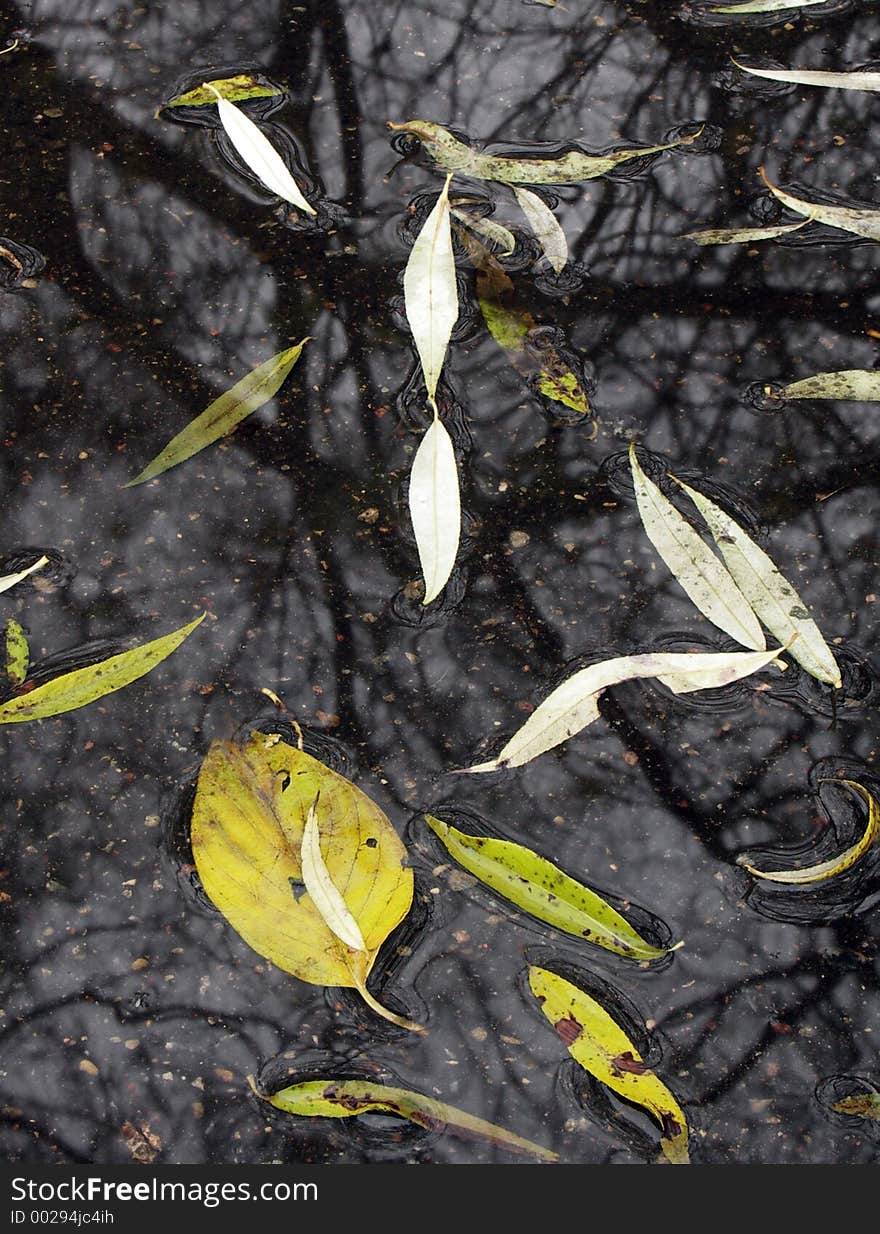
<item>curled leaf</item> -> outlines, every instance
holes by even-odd
[[[709,499],[681,481],[676,481],[692,500],[703,517],[736,584],[766,629],[783,644],[788,644],[789,653],[809,674],[839,689],[842,683],[839,667],[830,648],[797,592],[768,556],[729,515]]]
[[[413,245],[404,275],[405,310],[421,363],[429,400],[433,400],[453,329],[459,314],[457,286],[451,235],[449,197],[450,175]]]
[[[430,1131],[445,1131],[469,1138],[476,1137],[513,1152],[537,1157],[546,1161],[555,1161],[558,1155],[554,1152],[495,1125],[420,1093],[371,1081],[350,1079],[302,1081],[263,1099],[278,1109],[291,1114],[309,1117],[349,1117],[373,1111],[396,1115]]]
[[[22,627],[16,620],[11,618],[6,624],[5,641],[6,677],[12,685],[19,685],[26,679],[29,663],[29,648],[28,641]]]
[[[185,426],[136,477],[123,486],[127,488],[142,484],[190,458],[220,438],[232,432],[242,420],[261,407],[275,395],[300,357],[303,347],[311,339],[307,337],[293,347],[281,351],[254,369],[232,387],[217,398],[201,413]]]
[[[880,401],[880,372],[873,370],[862,370],[854,369],[819,373],[789,384],[773,392],[775,396],[784,399],[829,399],[863,401]]]
[[[737,862],[751,874],[764,880],[791,885],[803,885],[824,881],[848,870],[875,844],[880,836],[880,806],[874,796],[863,785],[851,780],[834,780],[830,783],[842,784],[861,797],[867,807],[867,818],[864,831],[858,841],[835,857],[811,866],[785,870],[760,870],[751,865],[746,855],[738,857]]]
[[[501,252],[501,256],[509,256],[514,252],[516,245],[516,237],[509,229],[491,219],[473,214],[467,210],[459,207],[453,207],[451,211],[453,217],[469,229],[498,247]]]
[[[758,171],[766,186],[775,197],[794,212],[807,216],[808,220],[814,220],[870,240],[880,241],[880,210],[834,206],[818,202],[810,202],[792,195],[771,183],[762,167]]]
[[[742,71],[761,78],[782,82],[831,88],[876,92],[880,91],[880,73],[869,71],[834,72],[804,69],[759,69],[741,63],[731,55],[731,62]]]
[[[513,185],[512,190],[546,258],[556,273],[560,273],[567,263],[569,258],[566,236],[554,213],[540,196],[526,189]]]
[[[221,95],[220,91],[210,83],[205,83],[206,88],[214,95],[221,124],[237,152],[247,166],[268,190],[308,215],[315,216],[317,212],[306,199],[281,156],[258,126],[236,106]]]
[[[704,616],[742,645],[755,650],[765,650],[766,644],[759,622],[748,601],[718,557],[642,469],[633,443],[630,447],[629,456],[638,508],[646,534],[685,592]]]
[[[656,1119],[661,1129],[660,1149],[670,1164],[689,1164],[688,1129],[685,1115],[673,1094],[648,1066],[626,1034],[597,1000],[557,974],[532,965],[529,969],[529,985],[544,1014],[580,1066],[618,1095],[644,1109]]]
[[[452,571],[459,547],[461,522],[458,471],[452,442],[435,409],[434,420],[421,440],[412,465],[409,489],[409,508],[425,586],[423,605],[431,603],[442,591]]]
[[[479,179],[515,184],[554,184],[574,183],[603,175],[625,162],[692,144],[703,130],[667,143],[653,146],[624,148],[600,155],[589,154],[573,148],[559,157],[533,158],[487,155],[454,137],[448,130],[433,122],[415,120],[401,123],[387,122],[390,129],[407,132],[418,139],[438,167],[450,172],[461,173]]]
[[[765,667],[780,653],[777,649],[764,652],[720,653],[650,653],[619,657],[593,664],[575,673],[552,691],[540,704],[493,760],[462,770],[459,774],[488,772],[522,765],[560,744],[599,718],[598,698],[604,689],[627,680],[655,678],[676,694],[707,688],[717,688],[740,679]]]
[[[282,92],[279,88],[252,74],[244,73],[225,78],[214,79],[174,97],[162,105],[171,108],[194,106],[214,105],[218,94],[230,103],[240,102],[259,97],[279,96]]]
[[[43,555],[35,562],[23,570],[8,574],[0,577],[0,593],[7,591],[35,572],[43,568],[49,562],[49,558]]]
[[[83,707],[130,684],[148,673],[175,650],[204,619],[204,612],[192,622],[168,634],[92,665],[63,674],[0,704],[0,724],[15,723],[43,719]]]
[[[547,924],[626,958],[649,962],[666,956],[672,948],[657,948],[642,937],[626,919],[598,894],[569,876],[558,867],[532,850],[513,842],[465,833],[426,813],[425,820],[455,861],[502,897]]]
[[[414,1030],[418,1027],[381,1006],[367,988],[367,979],[382,943],[409,911],[413,892],[413,873],[405,864],[407,852],[383,811],[355,785],[309,755],[274,736],[256,732],[243,744],[215,740],[209,749],[199,773],[191,826],[192,855],[206,894],[249,946],[286,972],[313,984],[355,988],[378,1015]],[[358,948],[340,938],[339,919],[329,907],[325,879],[335,890],[344,889],[344,907],[356,924]],[[308,839],[304,840],[308,816],[318,796],[320,800],[319,864]]]

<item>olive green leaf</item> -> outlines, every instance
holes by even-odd
[[[29,644],[23,629],[15,619],[10,618],[6,623],[5,641],[6,675],[11,684],[19,685],[26,679],[29,663]]]
[[[647,941],[609,904],[596,893],[569,876],[558,867],[532,850],[513,842],[468,834],[426,813],[425,820],[455,861],[498,894],[546,924],[626,958],[649,962],[661,958],[674,948],[657,948]]]
[[[251,74],[238,74],[231,77],[211,80],[179,95],[175,96],[162,106],[167,107],[179,107],[213,105],[216,101],[217,94],[231,103],[246,101],[253,98],[277,96],[283,93],[279,88]]]
[[[373,1081],[349,1079],[327,1079],[300,1082],[267,1097],[257,1094],[281,1111],[301,1116],[343,1118],[373,1111],[396,1115],[431,1131],[445,1131],[468,1138],[479,1138],[512,1152],[538,1157],[545,1161],[557,1161],[558,1154],[493,1124],[423,1094]]]
[[[648,1066],[626,1034],[598,1001],[559,975],[546,969],[530,966],[528,983],[544,1014],[580,1066],[618,1095],[648,1111],[659,1123],[661,1130],[660,1149],[671,1164],[689,1164],[688,1129],[684,1113],[673,1094]]]
[[[184,626],[157,639],[83,668],[70,671],[0,704],[0,724],[16,723],[47,718],[83,707],[130,684],[148,673],[175,650],[204,619],[205,613]]]
[[[262,406],[275,395],[298,360],[305,345],[311,339],[307,337],[293,347],[281,351],[254,369],[232,387],[217,398],[168,443],[160,453],[133,479],[123,486],[127,488],[142,484],[190,458],[217,440],[233,431],[241,421]]]

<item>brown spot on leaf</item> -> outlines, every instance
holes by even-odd
[[[582,1026],[570,1012],[567,1016],[561,1019],[554,1024],[555,1030],[564,1043],[569,1047],[577,1039],[582,1030]]]
[[[644,1074],[650,1070],[648,1066],[640,1059],[636,1059],[630,1050],[620,1054],[611,1060],[610,1067],[618,1074],[627,1074],[640,1075]]]

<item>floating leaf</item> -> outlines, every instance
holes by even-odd
[[[487,155],[459,140],[443,127],[428,121],[416,120],[402,123],[387,122],[390,129],[407,132],[419,140],[437,165],[446,171],[465,174],[474,178],[513,184],[551,184],[574,183],[603,175],[627,161],[648,156],[693,143],[702,131],[656,146],[623,148],[601,155],[590,154],[574,149],[556,158],[527,158]]]
[[[425,585],[424,605],[431,603],[445,587],[453,568],[459,547],[461,522],[458,471],[452,442],[434,407],[434,420],[421,440],[412,465],[409,489],[409,509]]]
[[[356,786],[314,758],[273,736],[254,732],[245,744],[216,740],[209,749],[199,774],[191,825],[193,860],[207,895],[247,944],[281,969],[311,984],[355,988],[376,1013],[411,1030],[419,1028],[381,1006],[367,989],[367,979],[382,943],[410,909],[413,892],[413,873],[405,864],[407,852],[383,811]],[[302,849],[308,814],[318,796],[320,801],[319,829],[322,865],[334,889],[343,889],[345,905],[356,925],[365,949],[348,946],[328,923],[326,902],[317,903],[309,888],[299,889],[304,879]]]
[[[214,79],[184,93],[176,96],[162,106],[171,108],[193,106],[214,105],[217,93],[230,103],[245,101],[253,98],[277,96],[283,93],[280,89],[251,74],[238,74],[228,78]]]
[[[769,396],[783,399],[830,399],[864,401],[880,401],[880,371],[855,369],[819,373],[789,384],[780,389],[771,391]]]
[[[764,652],[720,653],[649,653],[619,657],[593,664],[576,672],[548,695],[493,760],[462,770],[458,774],[479,773],[520,766],[560,744],[599,718],[598,697],[605,688],[628,680],[655,678],[675,693],[685,693],[706,688],[717,688],[738,680],[767,666],[779,653],[777,649]]]
[[[828,0],[743,0],[743,2],[724,6],[713,6],[705,11],[712,13],[737,15],[742,14],[755,14],[787,11],[811,7],[826,3]]]
[[[689,1164],[687,1121],[675,1097],[644,1061],[626,1034],[598,1001],[559,975],[533,965],[529,969],[530,987],[544,1014],[577,1062],[591,1075],[624,1099],[648,1111],[659,1123],[662,1133],[660,1145],[663,1154],[671,1164]]]
[[[254,369],[232,387],[217,398],[179,433],[168,444],[138,475],[123,487],[129,488],[144,483],[192,457],[217,440],[233,431],[238,424],[275,395],[298,360],[305,345],[311,339],[307,337],[294,346],[278,353]]]
[[[334,883],[321,854],[320,837],[318,822],[319,794],[310,806],[303,831],[301,846],[302,881],[322,919],[331,931],[348,947],[355,951],[366,952],[367,948],[359,926],[349,910],[342,895]]]
[[[847,231],[860,237],[880,242],[880,210],[833,206],[818,202],[810,202],[799,198],[771,184],[762,166],[758,171],[766,186],[775,197],[794,212],[807,216],[809,220],[817,221],[832,227]]]
[[[281,156],[257,125],[236,106],[223,97],[213,85],[205,83],[206,87],[216,98],[216,103],[221,124],[237,152],[248,167],[268,190],[305,213],[314,216],[317,212],[306,199]]]
[[[0,724],[39,720],[83,707],[128,685],[146,674],[173,652],[204,619],[204,612],[192,622],[166,635],[94,664],[61,675],[0,704]]]
[[[842,1098],[831,1104],[829,1108],[836,1112],[872,1120],[880,1120],[880,1092],[872,1092],[853,1094]]]
[[[2,576],[0,576],[0,593],[7,591],[22,581],[28,576],[42,568],[49,563],[49,558],[44,555],[31,565],[20,571]]]
[[[284,1112],[302,1116],[348,1117],[372,1111],[396,1115],[430,1131],[440,1132],[445,1131],[462,1136],[479,1138],[511,1151],[535,1156],[546,1161],[557,1161],[558,1154],[493,1124],[420,1093],[371,1081],[350,1079],[302,1081],[263,1099]]]
[[[29,648],[28,641],[22,627],[16,620],[11,618],[6,624],[5,639],[6,674],[8,680],[14,685],[20,685],[26,678],[29,665]]]
[[[596,893],[569,876],[558,867],[532,850],[513,842],[487,837],[469,835],[426,813],[426,822],[453,858],[465,869],[504,898],[546,924],[626,958],[649,962],[666,956],[672,948],[657,948],[647,941],[608,903]]]
[[[451,335],[459,314],[457,286],[450,225],[449,193],[450,175],[413,245],[404,275],[405,310],[421,363],[429,401],[435,398],[437,385]]]
[[[803,69],[757,69],[741,63],[731,56],[731,60],[736,67],[747,73],[763,78],[781,82],[851,90],[876,92],[880,91],[880,73],[867,71],[834,72]]]
[[[646,534],[685,592],[704,616],[741,644],[754,650],[765,650],[766,643],[757,618],[748,601],[716,555],[643,470],[639,464],[634,443],[630,445],[629,456],[638,508]]]
[[[863,786],[857,782],[849,780],[834,780],[830,782],[844,785],[861,797],[867,806],[868,815],[864,832],[858,841],[835,857],[811,866],[785,870],[772,871],[760,870],[751,865],[746,856],[739,856],[736,861],[754,876],[766,880],[791,885],[802,885],[824,881],[848,870],[875,844],[880,836],[880,806],[874,796]]]
[[[708,498],[681,481],[676,481],[693,501],[706,523],[736,584],[766,629],[783,644],[791,643],[789,653],[805,670],[819,680],[839,688],[842,684],[839,668],[832,652],[797,592],[766,554],[733,519]]]
[[[569,258],[567,241],[564,231],[550,208],[540,196],[528,190],[514,185],[512,190],[545,256],[556,273],[560,273],[567,263]]]
[[[775,239],[806,226],[812,220],[812,215],[801,222],[767,227],[710,229],[684,234],[679,238],[692,240],[701,245],[709,245],[739,243],[748,243],[768,239]]]
[[[499,248],[502,256],[509,256],[514,252],[516,245],[516,238],[509,229],[491,219],[473,214],[466,210],[459,207],[452,207],[451,215],[468,228]]]

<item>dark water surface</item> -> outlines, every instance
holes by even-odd
[[[875,95],[765,83],[732,70],[728,51],[792,66],[847,69],[880,55],[876,7],[833,3],[784,23],[683,20],[672,5],[568,0],[565,9],[501,0],[420,2],[37,0],[3,7],[2,101],[2,235],[43,255],[45,268],[3,295],[2,573],[47,551],[52,565],[0,597],[28,633],[36,661],[88,644],[152,639],[208,610],[209,620],[148,678],[77,713],[3,729],[2,1153],[27,1162],[510,1162],[504,1150],[375,1118],[368,1126],[267,1116],[245,1077],[276,1088],[295,1075],[375,1075],[430,1094],[556,1149],[565,1163],[641,1163],[658,1155],[654,1123],[603,1094],[573,1063],[522,983],[527,960],[579,970],[612,1008],[626,1006],[653,1032],[650,1060],[686,1110],[697,1163],[869,1163],[877,1154],[869,1123],[827,1111],[830,1076],[878,1083],[877,857],[823,886],[759,890],[733,860],[744,848],[818,843],[823,857],[850,843],[864,821],[845,794],[818,781],[843,774],[877,788],[878,408],[870,403],[802,401],[769,412],[743,395],[750,385],[875,364],[880,311],[875,245],[818,225],[780,241],[704,249],[677,237],[701,227],[753,225],[770,215],[757,168],[797,192],[880,206]],[[386,1025],[347,992],[306,985],[261,959],[199,897],[186,856],[186,793],[210,742],[274,712],[261,689],[277,692],[320,749],[381,804],[414,853],[415,913],[379,962],[384,996],[429,1026],[421,1037]],[[425,417],[400,285],[414,231],[443,181],[424,157],[397,168],[386,120],[434,119],[487,143],[651,144],[700,121],[700,141],[613,176],[552,190],[576,265],[557,278],[545,271],[505,190],[462,181],[522,236],[507,268],[525,305],[597,382],[593,423],[557,423],[482,326],[467,259],[459,264],[463,307],[439,399],[459,451],[466,532],[457,570],[442,601],[423,611],[405,488]],[[595,726],[522,769],[484,778],[444,774],[492,754],[571,665],[647,648],[733,649],[697,612],[646,541],[627,480],[624,451],[634,436],[664,465],[724,499],[796,584],[839,656],[845,680],[839,695],[795,669],[679,700],[648,682],[613,689]],[[686,946],[652,970],[556,935],[459,877],[419,821],[425,809],[518,839],[604,892],[641,905]],[[253,68],[290,92],[267,124],[322,205],[317,226],[298,226],[236,168],[212,129],[154,114],[181,84]],[[225,440],[147,486],[121,488],[190,419],[249,369],[305,335],[315,336],[279,396]]]

